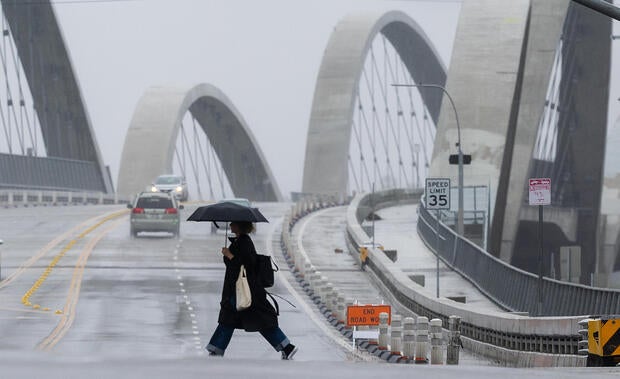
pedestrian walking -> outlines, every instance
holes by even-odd
[[[252,222],[230,222],[231,232],[237,236],[230,239],[231,243],[228,248],[224,247],[221,251],[226,268],[218,319],[218,325],[206,348],[210,356],[223,356],[235,329],[242,329],[248,332],[258,332],[280,353],[283,360],[291,360],[298,350],[296,346],[292,344],[278,325],[278,315],[276,309],[267,299],[267,292],[257,280],[257,254],[252,240],[249,235],[254,229]],[[237,311],[236,302],[236,283],[242,264],[245,268],[252,298],[250,307],[241,311]]]

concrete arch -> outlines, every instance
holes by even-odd
[[[64,185],[72,185],[77,190],[90,190],[110,193],[114,192],[109,173],[103,161],[75,72],[59,25],[51,1],[42,1],[25,4],[19,1],[8,1],[2,0],[2,9],[10,27],[10,33],[15,43],[39,119],[46,150],[47,158],[36,158],[37,163],[31,161],[29,167],[34,171],[46,171],[49,166],[60,167],[62,171],[79,172],[77,179],[69,183],[65,181]],[[16,184],[38,187],[55,187],[54,181],[44,176],[36,182],[21,182]],[[84,177],[83,173],[87,173],[88,178]],[[19,170],[16,165],[13,170]]]
[[[156,176],[172,171],[173,158],[178,132],[185,114],[191,112],[213,145],[235,195],[258,201],[280,201],[282,197],[269,167],[247,124],[229,99],[221,90],[210,84],[200,84],[192,88],[154,87],[147,90],[138,103],[125,139],[118,179],[118,191],[121,196],[129,196],[144,190]]]
[[[366,57],[374,38],[381,32],[395,48],[416,82],[444,85],[446,80],[446,68],[431,42],[417,23],[403,12],[392,11],[383,14],[371,13],[356,14],[344,18],[336,27],[328,43],[320,69],[313,100],[307,139],[302,192],[311,193],[344,194],[347,190],[348,174],[348,164],[347,159],[350,141],[356,93]],[[437,122],[443,95],[441,91],[420,91],[435,123]]]

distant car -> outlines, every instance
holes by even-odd
[[[231,202],[240,205],[248,207],[252,207],[252,204],[248,199],[244,198],[229,198],[218,201],[218,203],[227,202]],[[229,231],[230,230],[229,223],[223,222],[218,222],[219,229],[224,230],[228,227]],[[217,233],[218,229],[212,222],[211,227],[211,233]]]
[[[184,177],[177,175],[159,175],[155,180],[151,187],[151,192],[157,192],[172,193],[175,197],[181,201],[187,201],[188,197],[188,188],[187,183]]]
[[[130,220],[130,236],[135,237],[141,232],[168,232],[176,236],[180,235],[180,211],[184,206],[178,203],[176,197],[169,193],[155,192],[144,192],[137,195],[133,203],[127,205],[131,209]]]

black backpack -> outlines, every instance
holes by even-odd
[[[273,286],[275,281],[274,277],[274,273],[280,270],[276,263],[272,260],[271,256],[257,254],[257,277],[258,281],[264,288],[268,288]]]

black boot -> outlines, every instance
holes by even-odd
[[[297,353],[298,349],[295,345],[289,343],[287,346],[285,346],[281,353],[281,356],[282,360],[292,360],[293,356]]]

